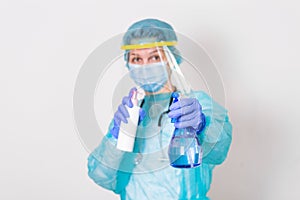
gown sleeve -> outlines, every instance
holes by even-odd
[[[132,168],[133,168],[132,159],[129,153],[121,151],[116,148],[117,140],[111,134],[109,130],[103,138],[99,146],[91,153],[88,158],[88,174],[91,179],[97,184],[102,187],[106,189],[111,190],[117,194],[121,194],[123,192],[129,181]],[[113,119],[108,129],[111,130],[113,126]]]
[[[203,163],[217,165],[222,163],[226,159],[232,139],[232,126],[230,122],[228,117],[227,110],[217,103],[210,97],[206,93],[202,92],[197,92],[196,95],[202,107],[202,111],[205,115],[206,125],[202,132],[198,135],[202,146],[203,152]]]

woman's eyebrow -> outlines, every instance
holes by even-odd
[[[157,53],[159,51],[157,49],[149,53],[150,54]]]
[[[137,56],[139,56],[139,54],[135,53],[130,53],[130,55]]]

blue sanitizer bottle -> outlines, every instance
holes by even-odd
[[[177,168],[192,168],[196,167],[200,165],[202,161],[202,149],[199,142],[197,134],[194,129],[190,128],[186,128],[178,129],[180,128],[175,128],[171,141],[169,145],[168,153],[171,166]],[[178,93],[173,93],[172,95],[173,99],[173,103],[177,102],[178,100]],[[177,121],[173,118],[171,122],[174,123]]]

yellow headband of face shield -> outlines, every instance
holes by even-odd
[[[125,45],[121,46],[121,49],[124,50],[141,49],[157,47],[166,46],[173,46],[177,44],[177,42],[175,41],[162,41],[160,42],[156,42],[143,44],[139,44]]]

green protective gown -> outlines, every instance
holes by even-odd
[[[88,175],[97,184],[120,195],[122,200],[137,199],[141,200],[146,199],[191,199],[208,200],[207,193],[209,190],[212,178],[212,172],[215,166],[222,163],[226,158],[232,139],[232,127],[225,109],[214,101],[205,93],[201,91],[194,91],[193,96],[199,100],[206,118],[206,126],[198,136],[203,150],[203,157],[202,164],[198,167],[190,169],[182,169],[174,168],[170,166],[167,154],[168,147],[174,130],[174,125],[165,113],[162,118],[162,126],[158,128],[158,121],[160,114],[168,109],[171,93],[167,93],[145,96],[143,108],[146,112],[146,117],[142,120],[137,129],[137,137],[135,141],[134,151],[130,153],[121,151],[116,148],[117,140],[111,135],[109,131],[100,144],[90,155],[88,159]],[[109,128],[110,131],[114,122],[112,121]]]

